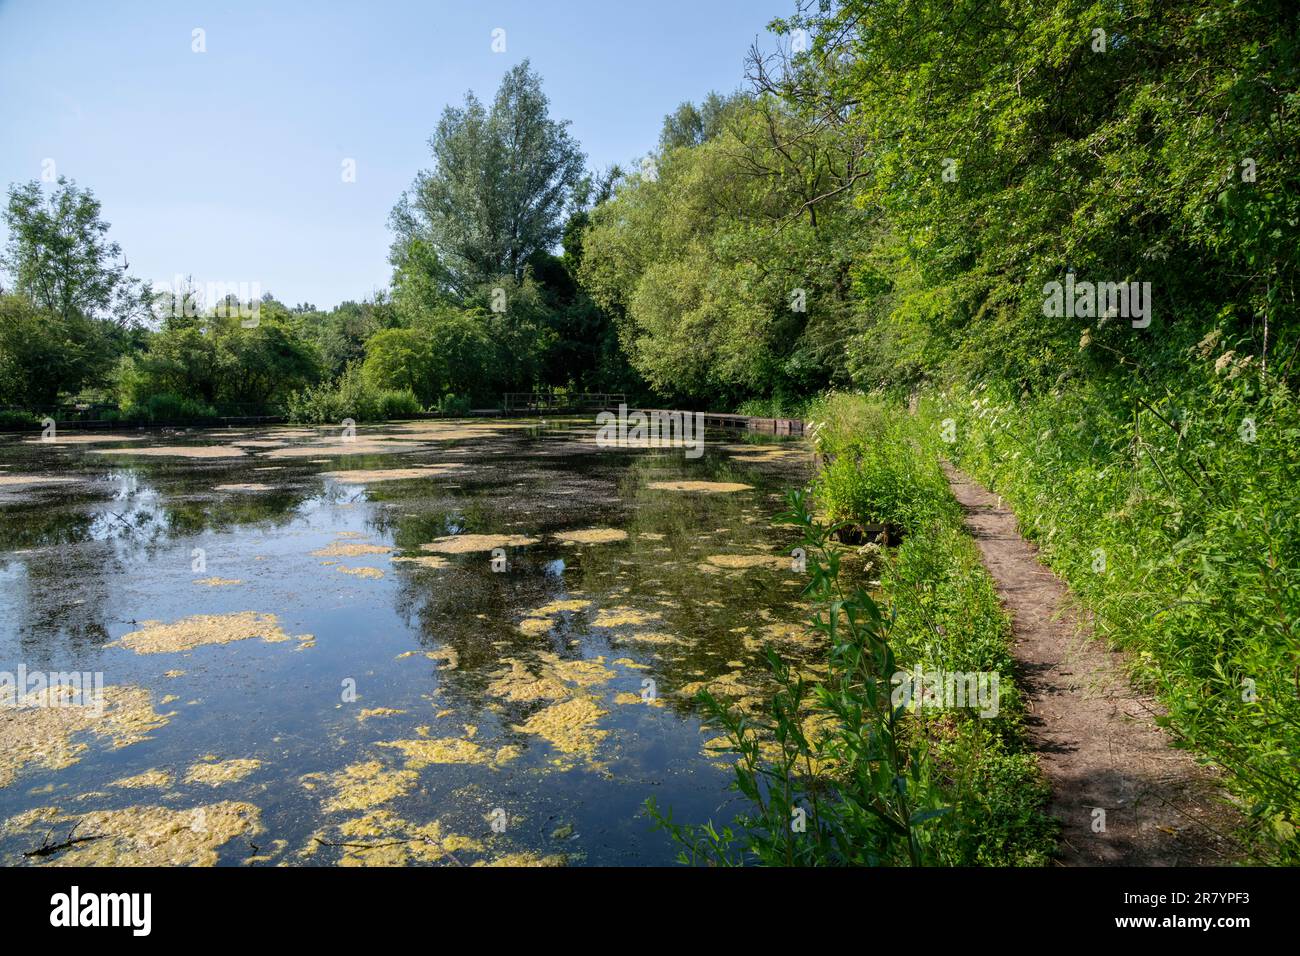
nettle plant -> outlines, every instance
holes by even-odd
[[[800,529],[810,579],[803,595],[814,605],[813,627],[824,635],[830,651],[826,679],[814,686],[769,647],[765,655],[777,688],[760,717],[745,715],[703,690],[699,696],[707,725],[724,732],[728,751],[736,756],[734,788],[748,800],[750,808],[726,826],[678,824],[651,800],[646,803],[652,819],[682,846],[681,861],[717,865],[923,865],[938,862],[932,834],[950,820],[924,734],[907,728],[908,705],[891,703],[892,677],[899,671],[889,639],[893,620],[861,587],[847,592],[840,583],[840,555],[831,535],[839,526],[820,523],[810,515],[808,494],[796,490],[788,496],[789,509],[776,520]]]

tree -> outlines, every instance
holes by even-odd
[[[219,407],[266,406],[286,397],[288,393],[315,380],[318,374],[316,351],[291,328],[289,310],[273,299],[262,302],[258,325],[246,329],[237,314],[169,317],[160,331],[151,335],[141,353],[122,359],[116,374],[118,400],[125,407],[144,405],[150,398],[164,395]]]
[[[0,310],[0,397],[7,403],[43,408],[55,404],[61,396],[101,382],[119,350],[126,345],[135,319],[144,313],[144,300],[134,281],[128,278],[118,245],[107,240],[108,225],[100,217],[100,205],[91,192],[61,178],[47,200],[38,181],[10,186],[3,217],[10,233],[0,264],[12,278],[12,294],[3,296]]]
[[[565,122],[551,120],[539,78],[526,61],[507,72],[489,111],[469,92],[462,108],[447,107],[430,142],[435,167],[421,172],[395,208],[390,221],[396,234],[392,257],[395,267],[416,260],[455,296],[463,296],[475,286],[504,275],[522,281],[525,266],[534,253],[552,249],[560,240],[564,213],[583,174],[584,159]],[[426,243],[433,257],[411,245],[420,241]]]
[[[100,218],[100,205],[92,193],[61,177],[47,200],[38,181],[10,186],[4,218],[10,234],[2,264],[13,277],[16,291],[65,322],[77,316],[90,318],[112,313],[121,325],[141,315],[143,300],[126,273],[126,264],[118,244],[107,240],[109,225]]]
[[[100,325],[75,314],[65,321],[56,314],[38,307],[25,296],[18,294],[0,295],[0,403],[42,409],[53,406],[61,393],[77,391],[85,381],[104,372],[112,356],[106,337]]]
[[[715,92],[710,92],[698,107],[689,101],[681,103],[677,109],[664,118],[659,141],[660,152],[666,152],[674,148],[698,146],[720,133],[725,119],[734,106],[748,99],[747,93],[737,93],[727,98]]]
[[[366,355],[361,370],[367,383],[379,388],[410,390],[426,407],[436,400],[439,383],[435,379],[434,357],[429,337],[421,331],[410,328],[397,328],[379,331],[366,342]]]
[[[817,216],[804,209],[809,198],[833,190],[845,166],[830,134],[814,129],[770,96],[732,101],[726,121],[710,139],[664,151],[653,175],[627,176],[609,200],[595,207],[578,244],[577,274],[586,293],[616,317],[620,341],[633,368],[665,399],[731,405],[751,397],[782,393],[805,394],[844,377],[843,315],[851,298],[851,270],[871,232],[843,195],[823,203]],[[796,142],[777,150],[772,143],[777,136]]]

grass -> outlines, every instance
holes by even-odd
[[[1157,391],[1131,379],[1091,381],[1036,399],[1001,394],[989,388],[951,389],[928,396],[920,405],[931,434],[949,434],[948,455],[1013,506],[1024,532],[1092,613],[1097,634],[1128,651],[1136,680],[1156,693],[1168,712],[1166,724],[1179,744],[1214,762],[1249,815],[1247,842],[1257,860],[1300,864],[1300,760],[1300,531],[1300,411],[1290,393],[1208,363]]]
[[[807,557],[813,624],[827,641],[827,673],[815,682],[794,671],[769,647],[767,658],[778,688],[760,719],[744,716],[706,693],[700,697],[707,721],[726,737],[736,758],[734,788],[746,798],[747,809],[726,825],[681,823],[652,803],[651,814],[682,846],[682,862],[721,865],[1042,865],[1054,847],[1056,825],[1042,812],[1048,791],[1025,744],[1022,706],[1015,688],[1009,644],[1010,626],[938,467],[935,445],[905,411],[860,396],[832,395],[812,407],[813,439],[827,464],[809,496],[795,491],[781,520],[800,528]],[[898,677],[917,668],[923,672],[977,672],[995,680],[999,693],[996,717],[963,706],[914,706]],[[907,532],[898,548],[865,547],[868,575],[855,575],[846,549],[831,538],[843,522],[896,524]],[[838,520],[822,521],[813,516],[814,506]],[[851,471],[869,476],[856,484],[844,477]]]

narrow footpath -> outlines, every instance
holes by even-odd
[[[946,463],[949,485],[965,511],[965,520],[1013,623],[1013,651],[1019,661],[1019,683],[1026,698],[1028,730],[1053,793],[1049,811],[1063,823],[1058,859],[1062,865],[1179,866],[1229,864],[1241,856],[1231,834],[1240,817],[1225,800],[1213,772],[1198,764],[1190,753],[1172,747],[1170,735],[1153,721],[1160,710],[1156,700],[1136,692],[1126,677],[1123,655],[1097,641],[1066,586],[1038,560],[1035,547],[1020,536],[1015,516],[998,498]]]

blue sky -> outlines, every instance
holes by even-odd
[[[188,273],[197,281],[256,282],[288,304],[307,301],[323,308],[368,295],[387,284],[388,212],[419,169],[429,165],[427,141],[443,108],[470,90],[489,101],[504,71],[527,57],[542,76],[554,117],[569,120],[593,167],[629,162],[654,147],[663,115],[682,101],[742,86],[744,53],[773,17],[790,13],[788,0],[425,2],[206,3],[58,2],[54,0],[0,0],[0,185],[40,178],[43,162],[94,191],[135,276],[152,283]],[[506,53],[491,52],[493,29],[505,29]],[[193,29],[205,30],[206,53],[191,52]],[[356,161],[356,183],[342,182],[342,163]]]

